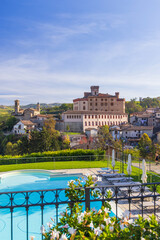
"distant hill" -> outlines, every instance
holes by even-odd
[[[57,106],[61,106],[62,103],[52,103],[48,104],[44,103],[40,103],[40,107],[43,108],[48,108]],[[20,105],[20,108],[24,109],[31,108],[36,108],[37,106],[37,104],[30,104],[26,105]]]

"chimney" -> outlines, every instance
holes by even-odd
[[[119,92],[115,92],[116,98],[119,99]]]

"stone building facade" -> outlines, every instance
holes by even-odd
[[[37,108],[35,109],[31,108],[25,109],[21,109],[20,106],[20,102],[19,100],[15,100],[15,110],[12,115],[16,117],[17,119],[24,120],[29,120],[33,117],[40,114],[40,105],[41,104],[37,103]]]
[[[91,86],[91,92],[85,92],[83,98],[78,98],[73,100],[73,111],[67,111],[62,114],[63,126],[63,128],[64,129],[60,129],[65,131],[69,127],[70,131],[77,132],[85,132],[86,129],[96,129],[100,126],[106,125],[110,126],[115,125],[120,125],[128,122],[128,116],[125,112],[125,99],[123,98],[119,98],[119,94],[118,92],[113,95],[99,93],[99,86]],[[62,121],[61,123],[61,128],[62,128]]]
[[[84,97],[82,98],[78,98],[73,100],[73,110],[76,111],[97,111],[110,112],[125,113],[125,99],[123,98],[119,98],[119,92],[116,92],[115,95],[105,94],[99,93],[99,86],[91,86],[91,92],[84,92]]]

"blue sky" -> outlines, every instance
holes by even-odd
[[[91,85],[100,85],[100,92],[114,94],[114,92],[119,91],[121,97],[128,99],[135,97],[155,97],[160,96],[160,14],[159,15],[160,4],[159,0],[61,0],[2,0],[0,6],[0,104],[12,104],[16,98],[20,99],[21,104],[34,103],[39,101],[48,103],[59,102],[72,102],[72,98],[81,97],[84,91],[88,91]]]

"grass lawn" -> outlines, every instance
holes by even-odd
[[[14,170],[31,169],[44,169],[48,170],[67,169],[72,169],[89,168],[98,168],[107,167],[107,162],[105,161],[68,161],[64,161],[60,162],[46,162],[32,163],[20,164],[4,165],[0,165],[0,172],[10,171]]]
[[[63,134],[70,135],[81,135],[83,133],[75,132],[63,132]]]
[[[72,169],[91,168],[101,168],[110,167],[112,170],[111,160],[110,162],[104,161],[106,160],[103,160],[99,161],[71,161],[51,162],[44,162],[30,163],[20,164],[4,165],[0,165],[0,172],[10,171],[14,170],[31,169],[44,169],[49,170],[68,169]],[[132,175],[131,173],[132,178],[136,181],[140,181],[141,176],[142,174],[142,170],[136,167],[132,166]],[[150,172],[148,174],[148,182],[151,182],[151,180],[154,182],[160,182],[160,176],[157,175],[159,174],[155,174]],[[116,162],[115,170],[116,169],[120,170],[118,171],[121,172],[122,172],[122,165],[120,162]],[[124,172],[127,176],[128,175],[127,170],[127,164],[124,163]]]

